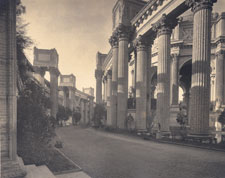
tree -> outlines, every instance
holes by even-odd
[[[223,110],[219,116],[218,118],[218,122],[220,122],[223,128],[225,124],[225,110]]]
[[[49,113],[51,103],[47,91],[42,87],[41,87],[37,81],[29,76],[28,73],[33,71],[32,66],[26,58],[24,53],[24,49],[30,47],[33,42],[32,42],[31,38],[27,36],[26,32],[26,28],[28,24],[25,24],[21,17],[21,14],[25,13],[25,8],[20,2],[17,6],[17,31],[16,35],[17,43],[17,60],[18,68],[17,83],[18,89],[17,112],[17,133],[18,155],[22,157],[26,165],[27,164],[34,164],[38,165],[46,163],[46,161],[50,155],[46,154],[46,150],[50,149],[50,142],[55,134],[54,125],[55,127],[55,118],[50,116]]]
[[[55,126],[55,119],[49,115],[50,105],[50,101],[49,97],[46,97],[46,91],[41,87],[37,83],[37,82],[29,78],[25,83],[23,90],[19,92],[19,97],[17,101],[18,105],[17,110],[17,127],[18,153],[24,160],[31,164],[42,162],[46,158],[41,156],[43,151],[48,147],[50,142],[55,135],[54,124]]]
[[[106,110],[104,105],[102,104],[96,104],[95,108],[94,109],[94,118],[93,116],[94,125],[95,127],[99,127],[103,126],[104,120],[106,120]]]
[[[68,120],[71,115],[72,117],[72,113],[71,109],[67,108],[63,107],[65,106],[60,105],[58,106],[58,110],[57,114],[56,119],[60,125],[61,127],[62,125],[62,121],[67,121]]]
[[[81,119],[81,113],[77,111],[73,112],[72,119],[73,117],[73,123],[77,125],[77,124]]]

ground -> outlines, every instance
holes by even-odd
[[[58,128],[57,133],[64,143],[64,147],[62,150],[66,155],[76,163],[83,168],[83,170],[93,178],[225,178],[225,152],[213,151],[176,145],[166,144],[147,141],[137,138],[122,135],[103,132],[89,128],[85,129],[71,126],[71,127]]]

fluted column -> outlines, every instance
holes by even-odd
[[[100,70],[96,69],[95,71],[96,85],[96,103],[98,104],[102,103],[102,70]]]
[[[111,111],[111,103],[112,87],[111,88],[112,80],[112,72],[110,69],[107,73],[107,124],[108,126],[112,126],[112,122]]]
[[[147,45],[145,40],[144,37],[140,36],[137,39],[135,44],[137,52],[137,67],[136,86],[136,129],[139,131],[144,131],[148,128],[146,127],[147,119],[147,115],[148,111],[147,107],[148,107],[147,103],[148,75],[147,76],[148,72],[147,70],[148,68],[148,62]]]
[[[82,98],[80,102],[81,114],[81,120],[82,124],[85,124],[85,117],[84,110],[85,104],[84,106],[84,101]]]
[[[178,72],[179,74],[178,67],[178,54],[172,54],[172,61],[171,76],[171,87],[170,89],[171,95],[170,99],[171,97],[170,104],[173,105],[178,105],[178,91],[179,87],[178,82]]]
[[[110,39],[109,41],[112,47],[113,52],[112,61],[112,91],[110,107],[111,107],[111,111],[112,127],[116,128],[117,126],[117,94],[118,76],[118,39],[117,35],[113,35]]]
[[[160,130],[163,132],[168,132],[169,130],[169,120],[170,114],[169,116],[170,104],[170,42],[171,30],[168,24],[167,23],[167,18],[164,14],[162,17],[153,27],[157,32],[158,38],[158,44],[160,44],[158,47],[158,59],[157,80],[157,110],[156,112],[158,121],[160,124]]]
[[[58,80],[59,72],[57,68],[50,68],[50,92],[51,108],[51,116],[55,117],[56,119],[56,115],[58,111]]]
[[[125,25],[120,24],[118,28],[119,39],[119,43],[118,62],[118,76],[117,101],[117,127],[122,129],[125,128],[125,120],[127,116],[127,109],[128,89],[128,34],[129,36],[128,27],[124,26]]]
[[[194,12],[193,33],[193,40],[192,63],[192,82],[191,86],[190,109],[190,122],[191,134],[208,134],[209,126],[209,114],[210,92],[210,65],[211,45],[210,47],[211,41],[211,22],[212,8],[213,4],[217,0],[206,0],[202,1],[194,0],[186,0],[186,4],[192,7],[192,11]]]
[[[224,100],[224,81],[225,83],[224,78],[224,51],[219,51],[216,55],[216,109],[220,109],[220,108],[224,103],[225,105]]]
[[[104,102],[107,102],[107,76],[104,76],[103,80],[104,86]]]

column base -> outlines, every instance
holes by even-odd
[[[7,158],[2,158],[1,163],[2,164],[1,167],[1,178],[24,178],[26,175],[26,173],[23,167],[24,166],[23,162],[21,158],[17,158],[17,160],[15,161],[10,160]]]
[[[138,137],[139,136],[143,135],[147,135],[148,132],[147,129],[138,129],[137,132]]]
[[[186,138],[185,139],[189,141],[204,143],[212,143],[214,139],[214,137],[212,135],[208,134],[188,134]]]

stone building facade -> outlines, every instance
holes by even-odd
[[[215,115],[215,111],[224,109],[224,53],[224,14],[212,13],[213,5],[217,0],[206,0],[202,1],[192,0],[152,0],[148,1],[132,0],[118,0],[114,7],[112,12],[113,18],[113,24],[112,35],[109,41],[112,47],[107,54],[97,53],[97,61],[95,73],[96,79],[96,99],[97,103],[107,102],[107,119],[110,126],[123,129],[127,127],[126,122],[127,117],[130,113],[134,118],[135,129],[141,132],[150,129],[156,125],[161,132],[166,134],[170,132],[172,127],[178,126],[176,120],[177,114],[180,110],[180,100],[187,107],[188,123],[190,127],[190,134],[195,135],[209,135],[211,129],[215,129],[217,119]],[[135,110],[129,111],[127,105],[128,96],[133,96],[135,99]],[[127,94],[131,87],[131,94]]]
[[[82,92],[81,90],[76,89],[76,77],[72,74],[70,75],[60,75],[59,94],[59,104],[60,104],[66,108],[70,108],[71,111],[76,112],[80,112],[81,116],[81,120],[80,123],[86,125],[91,123],[93,119],[94,111],[94,96],[92,95],[93,91],[91,90],[94,88],[87,88],[84,92],[84,88]],[[70,124],[74,123],[74,122],[71,117],[68,122]]]

